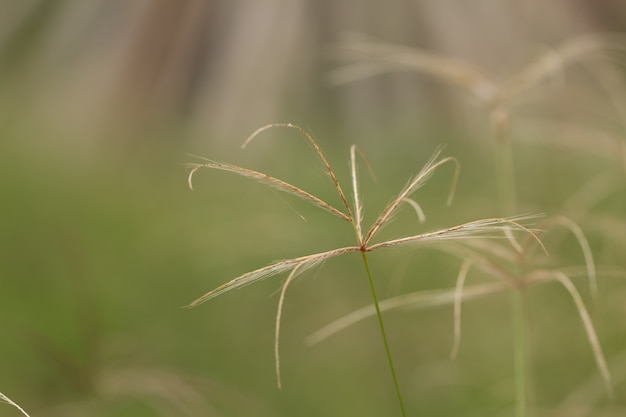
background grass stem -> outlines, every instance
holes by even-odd
[[[495,143],[495,162],[498,191],[498,196],[500,207],[500,216],[511,216],[517,213],[517,206],[516,185],[512,146],[509,134],[509,113],[504,106],[496,106],[491,113],[491,126]],[[515,390],[515,417],[526,417],[527,390],[526,373],[526,332],[523,290],[519,289],[512,292],[512,326],[514,335],[513,348],[513,355]]]
[[[512,303],[514,342],[514,367],[515,389],[515,417],[527,417],[526,402],[527,395],[526,390],[526,331],[524,301],[524,294],[523,290],[512,291]]]
[[[517,215],[517,207],[516,184],[511,140],[508,134],[509,126],[509,116],[507,111],[500,109],[494,109],[491,114],[491,119],[492,129],[495,141],[495,159],[497,179],[498,194],[500,209],[500,215],[504,217]]]

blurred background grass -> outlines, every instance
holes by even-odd
[[[227,279],[275,260],[317,252],[351,243],[350,227],[312,207],[226,173],[200,172],[194,193],[187,189],[184,163],[194,161],[193,154],[269,172],[334,202],[334,191],[309,148],[291,132],[272,131],[243,151],[238,146],[255,129],[270,122],[290,122],[309,128],[347,186],[349,144],[356,143],[367,155],[378,181],[362,178],[368,223],[441,144],[461,162],[461,179],[453,207],[444,208],[452,170],[443,168],[417,196],[429,219],[425,226],[417,225],[408,209],[388,235],[414,233],[498,214],[488,113],[466,96],[441,83],[415,73],[388,74],[339,87],[329,86],[326,75],[339,64],[328,58],[327,49],[344,32],[353,31],[474,63],[501,80],[552,46],[585,33],[626,30],[626,6],[620,1],[520,2],[365,1],[124,1],[30,0],[0,4],[0,280],[0,390],[35,416],[297,416],[397,415],[397,407],[375,321],[366,321],[310,349],[302,340],[327,322],[371,302],[357,256],[331,260],[290,287],[285,307],[282,340],[283,393],[275,388],[272,357],[273,327],[280,277],[228,294],[190,311],[180,307]],[[540,86],[513,112],[512,127],[520,212],[564,213],[576,219],[589,237],[599,267],[626,268],[624,129],[624,55],[606,55],[559,75],[560,82]],[[494,295],[463,307],[464,335],[458,360],[449,361],[452,338],[452,308],[390,313],[386,319],[409,415],[448,416],[508,415],[513,399],[509,297]],[[577,312],[562,288],[549,284],[529,291],[533,380],[531,397],[538,416],[624,415],[626,364],[626,288],[622,274],[600,274],[600,302],[590,309],[616,382],[617,399],[606,399]],[[453,286],[461,261],[428,249],[381,252],[372,256],[375,280],[382,295]],[[547,237],[555,265],[583,265],[575,240]],[[17,411],[2,405],[0,415],[17,415]]]

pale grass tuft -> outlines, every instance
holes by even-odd
[[[16,403],[9,398],[7,396],[0,392],[0,401],[4,402],[14,407],[20,411],[24,416],[29,417],[30,417],[28,413],[21,407]]]

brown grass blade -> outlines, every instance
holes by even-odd
[[[259,269],[248,272],[235,278],[228,282],[217,287],[190,303],[187,307],[194,307],[217,296],[234,289],[242,287],[283,272],[289,271],[297,267],[300,273],[319,264],[321,262],[327,259],[347,253],[360,251],[360,247],[344,247],[338,249],[291,259],[280,261]]]
[[[283,192],[296,196],[346,221],[350,221],[350,217],[319,198],[293,185],[271,176],[256,171],[230,164],[211,161],[198,164],[187,164],[192,168],[188,178],[188,183],[191,189],[193,189],[192,184],[193,177],[197,171],[203,168],[208,168],[226,171],[234,173],[264,184]]]

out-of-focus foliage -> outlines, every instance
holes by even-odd
[[[278,131],[243,152],[237,148],[249,133],[269,122],[290,122],[309,127],[344,181],[348,179],[349,144],[356,143],[367,156],[378,179],[363,178],[362,192],[368,207],[383,207],[440,143],[461,162],[461,178],[453,207],[443,208],[450,178],[439,174],[419,193],[428,223],[420,227],[407,209],[396,222],[415,229],[387,231],[393,237],[498,214],[489,110],[458,89],[417,72],[388,73],[341,86],[330,86],[328,75],[344,62],[334,47],[346,32],[356,32],[390,44],[404,45],[482,68],[493,80],[502,80],[558,45],[587,33],[626,31],[626,6],[619,1],[506,3],[495,0],[465,2],[417,1],[215,1],[31,0],[0,3],[0,390],[34,416],[305,416],[394,415],[397,411],[375,323],[366,321],[310,349],[301,342],[324,324],[371,302],[358,257],[329,261],[321,272],[309,274],[294,284],[285,303],[282,336],[283,392],[274,387],[272,333],[280,278],[222,296],[193,310],[180,308],[199,295],[237,275],[278,259],[298,256],[347,244],[324,213],[219,171],[198,177],[194,193],[186,188],[188,153],[244,165],[285,178],[324,198],[333,198],[325,176],[305,145]],[[520,213],[564,214],[575,220],[587,235],[598,267],[599,299],[589,308],[614,379],[616,400],[607,400],[574,306],[560,288],[547,286],[529,291],[532,401],[539,416],[612,416],[624,413],[626,366],[625,284],[626,222],[624,54],[613,50],[559,72],[526,95],[509,113]],[[449,361],[452,338],[452,308],[390,313],[386,318],[409,414],[434,416],[507,414],[512,402],[511,338],[506,297],[494,296],[463,306],[463,341],[458,359]],[[460,261],[437,252],[409,250],[372,256],[373,272],[382,295],[453,286]],[[583,265],[575,239],[556,232],[544,238],[561,249],[550,260],[561,265]],[[0,415],[17,415],[18,411],[0,403]]]

